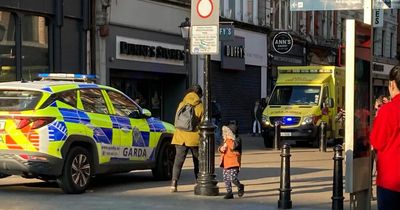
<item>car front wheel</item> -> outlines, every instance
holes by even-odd
[[[65,162],[61,177],[59,177],[57,181],[64,192],[68,194],[77,194],[85,192],[85,191],[90,183],[92,176],[92,169],[93,171],[92,161],[91,157],[86,149],[82,147],[73,147],[68,154]]]
[[[156,180],[170,180],[172,177],[172,171],[176,152],[175,149],[174,145],[173,145],[168,141],[164,141],[161,146],[158,154],[156,162],[156,166],[152,169],[152,173]]]

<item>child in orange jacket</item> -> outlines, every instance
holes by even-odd
[[[232,187],[232,183],[238,187],[238,197],[242,197],[244,193],[244,185],[239,182],[238,176],[239,170],[241,163],[241,143],[236,135],[235,135],[237,127],[233,124],[222,127],[222,136],[224,141],[223,145],[218,148],[218,150],[221,154],[221,163],[220,165],[223,169],[223,179],[225,183],[226,187],[227,193],[224,197],[224,199],[233,199]]]

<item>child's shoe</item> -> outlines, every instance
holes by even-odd
[[[238,188],[238,196],[241,197],[244,195],[244,185],[242,184],[240,184]]]
[[[232,192],[228,192],[224,197],[224,199],[233,199],[234,197]]]

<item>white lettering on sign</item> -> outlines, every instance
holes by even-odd
[[[101,147],[101,152],[102,156],[107,156],[117,158],[131,158],[144,159],[148,159],[150,156],[153,150],[153,148],[145,147],[124,147],[120,146],[106,145],[102,144]]]

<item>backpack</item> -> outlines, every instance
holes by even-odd
[[[190,104],[184,104],[177,112],[175,118],[174,126],[179,129],[181,130],[188,131],[194,131],[197,127],[200,121],[196,115],[195,114],[195,106]]]

